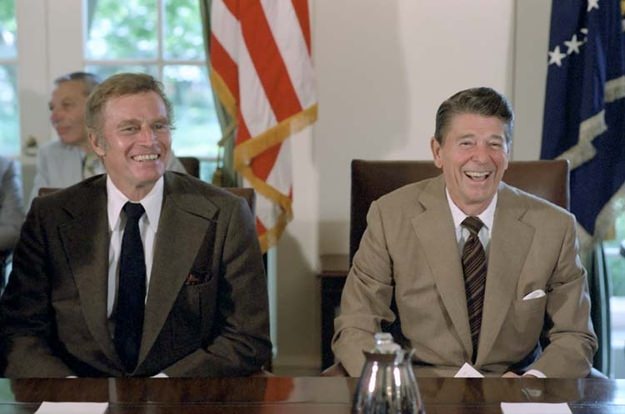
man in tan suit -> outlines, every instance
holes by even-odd
[[[50,195],[35,198],[16,248],[10,281],[0,303],[2,340],[6,342],[6,377],[126,376],[239,376],[258,372],[270,356],[266,279],[252,213],[244,200],[187,175],[165,170],[171,152],[171,132],[172,110],[159,82],[145,74],[120,74],[109,78],[97,87],[87,102],[87,123],[91,144],[108,172]]]
[[[351,376],[359,376],[364,360],[362,350],[373,349],[373,334],[400,320],[400,337],[414,350],[415,373],[422,376],[453,376],[467,362],[483,375],[558,377],[584,377],[589,373],[597,343],[590,319],[586,275],[578,256],[574,217],[563,209],[503,183],[501,179],[508,165],[513,121],[512,109],[505,98],[490,88],[476,88],[459,92],[445,101],[437,110],[435,135],[430,142],[435,164],[443,170],[440,176],[405,186],[373,202],[368,214],[368,224],[345,285],[333,343],[334,354]],[[477,235],[486,266],[477,336],[473,337],[461,256],[472,232],[461,224],[468,216],[477,217],[483,224]]]

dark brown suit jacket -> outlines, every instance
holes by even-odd
[[[270,356],[271,346],[268,334],[268,312],[266,280],[253,217],[245,201],[211,185],[182,174],[167,172],[164,178],[164,196],[160,222],[155,241],[154,259],[146,305],[144,328],[138,364],[133,376],[151,376],[163,372],[170,376],[226,376],[243,375],[258,371]],[[106,311],[109,244],[105,176],[98,176],[34,201],[23,228],[15,254],[10,282],[0,304],[2,315],[2,338],[6,340],[6,377],[123,376],[123,366],[115,350]]]

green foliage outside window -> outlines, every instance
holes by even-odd
[[[612,296],[625,296],[625,258],[620,255],[616,255],[612,256],[606,256],[607,266],[610,270],[612,289]],[[614,247],[620,248],[617,242]]]
[[[93,60],[150,59],[156,59],[158,50],[157,36],[158,31],[157,12],[157,0],[126,0],[121,2],[116,0],[99,0],[92,3],[96,10],[89,10],[88,14],[92,20],[88,22],[89,32],[85,53],[87,59]]]
[[[612,296],[625,296],[625,258],[622,252],[618,254],[610,255],[606,257],[608,268],[611,276],[612,288]],[[615,221],[615,240],[613,241],[606,242],[607,246],[612,247],[616,251],[621,252],[621,243],[625,242],[625,214],[621,214]],[[625,203],[625,200],[621,200],[621,203]]]
[[[199,15],[199,0],[165,0],[164,54],[166,59],[191,60],[205,60],[205,51],[203,41],[202,28]]]

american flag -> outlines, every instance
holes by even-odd
[[[256,222],[261,248],[265,251],[275,244],[292,216],[292,186],[290,137],[310,134],[310,125],[317,119],[317,107],[311,51],[310,22],[307,0],[211,0],[211,38],[210,43],[211,79],[216,95],[232,118],[236,120],[234,167],[242,177],[244,186],[252,186],[257,192]]]

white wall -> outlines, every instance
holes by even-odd
[[[551,0],[516,0],[515,43],[514,96],[513,100],[517,119],[514,138],[513,149],[514,158],[518,160],[529,160],[538,159],[540,154],[540,144],[542,136],[542,126],[547,69],[548,44]]]
[[[350,162],[354,158],[377,159],[430,159],[429,140],[433,132],[435,111],[443,100],[458,90],[475,86],[490,86],[512,97],[514,82],[514,0],[311,0],[313,43],[319,105],[319,119],[314,127],[312,139],[294,140],[294,221],[290,223],[277,249],[277,280],[278,354],[275,363],[277,367],[297,366],[315,368],[320,366],[320,287],[316,277],[319,253],[348,253],[349,190]]]
[[[20,0],[15,2],[18,21],[17,34],[19,55],[18,59],[20,68],[18,77],[20,106],[27,109],[20,112],[20,119],[21,142],[24,146],[28,140],[33,139],[40,145],[46,142],[55,135],[49,121],[49,111],[47,105],[53,86],[53,80],[65,73],[71,72],[83,66],[81,17],[83,11],[82,0]],[[21,157],[24,195],[28,198],[32,187],[35,171],[35,152],[26,153],[22,152]]]

